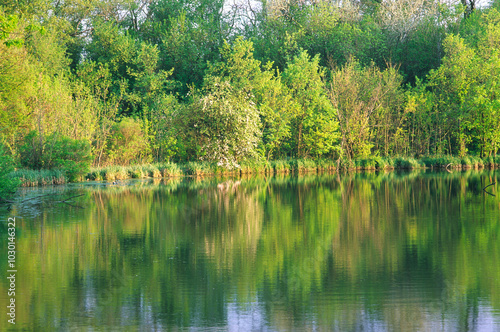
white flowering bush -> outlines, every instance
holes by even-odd
[[[241,161],[248,158],[255,158],[258,144],[262,135],[258,110],[248,93],[243,91],[237,91],[232,87],[230,82],[219,77],[212,77],[209,84],[205,86],[204,95],[198,98],[193,110],[196,114],[195,129],[202,143],[200,159],[204,161],[215,162],[218,166],[230,169],[238,168]]]

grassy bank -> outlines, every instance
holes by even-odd
[[[228,170],[204,162],[191,162],[183,164],[165,163],[125,166],[110,166],[91,169],[80,181],[105,181],[110,182],[128,179],[177,177],[184,176],[200,176],[231,175],[236,176],[248,174],[296,174],[316,172],[363,170],[415,169],[424,168],[453,170],[466,169],[500,168],[500,156],[484,158],[469,156],[462,158],[450,156],[429,156],[418,159],[407,157],[398,157],[390,158],[374,157],[350,160],[325,160],[297,159],[281,160],[259,163],[247,163],[240,165],[240,169]],[[24,187],[45,185],[66,184],[68,180],[63,170],[21,170],[14,171],[13,176],[20,178]]]

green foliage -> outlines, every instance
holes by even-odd
[[[19,149],[21,165],[31,169],[58,169],[66,171],[66,178],[71,182],[77,180],[88,172],[92,161],[91,150],[90,144],[84,140],[77,140],[56,134],[52,134],[44,137],[35,131],[33,131],[24,137],[24,143]]]
[[[116,123],[112,126],[107,148],[105,152],[105,163],[110,164],[126,165],[133,163],[147,162],[150,158],[150,150],[147,138],[141,125],[141,121],[130,118],[122,118],[121,121]]]
[[[182,175],[182,170],[177,164],[171,163],[163,163],[158,166],[159,169],[163,177],[169,177],[178,176]]]
[[[346,65],[333,71],[330,90],[330,98],[336,110],[342,136],[342,149],[347,158],[361,158],[369,156],[373,149],[386,156],[391,152],[400,152],[391,150],[397,150],[398,134],[402,132],[402,126],[404,122],[405,114],[400,108],[402,104],[401,77],[393,66],[385,70],[381,70],[372,63],[369,67],[364,67],[353,57]]]
[[[86,141],[82,140],[77,140],[62,136],[50,135],[46,139],[43,162],[44,168],[53,169],[61,169],[65,171],[68,181],[71,182],[78,180],[89,171],[92,160],[90,144]]]
[[[257,109],[247,93],[234,89],[230,82],[217,77],[212,77],[204,89],[205,93],[201,96],[197,96],[192,105],[194,132],[201,144],[200,159],[209,162],[214,162],[218,165],[229,169],[237,168],[242,160],[249,158],[257,158],[257,147],[261,134],[259,117]]]
[[[244,172],[269,171],[274,159],[333,160],[341,166],[373,169],[392,166],[390,156],[417,157],[429,155],[457,155],[465,160],[470,155],[494,159],[500,148],[500,108],[497,78],[500,74],[500,16],[497,2],[476,12],[471,5],[462,9],[449,3],[422,0],[380,1],[254,1],[232,6],[221,0],[174,1],[170,0],[108,2],[71,0],[60,2],[6,0],[0,13],[0,134],[17,160],[27,167],[38,169],[65,167],[72,181],[84,173],[73,156],[54,157],[48,138],[60,152],[75,143],[57,137],[90,143],[95,166],[128,165],[132,163],[207,161],[223,172],[244,165]],[[108,176],[94,174],[92,178],[126,177],[111,169]],[[164,171],[143,169],[140,173],[156,176]],[[322,168],[332,168],[330,161]]]
[[[284,160],[275,160],[270,162],[270,167],[273,169],[274,173],[288,173],[290,170],[290,166],[288,162]]]
[[[323,80],[324,74],[323,70],[319,65],[319,55],[311,59],[306,51],[303,51],[289,63],[282,75],[283,82],[288,88],[288,92],[292,97],[291,114],[292,134],[293,146],[291,146],[293,154],[299,157],[312,156],[318,157],[339,152],[338,147],[338,122],[336,119],[336,111],[327,97]]]
[[[23,39],[17,38],[13,39],[9,38],[11,33],[17,29],[19,19],[17,15],[5,15],[0,11],[0,41],[2,41],[4,45],[8,47],[12,46],[16,46],[18,47],[23,45],[24,41]]]
[[[497,54],[497,50],[500,43],[500,14],[495,10],[491,10],[480,23],[479,43],[470,45],[467,41],[459,36],[449,35],[444,42],[445,54],[442,65],[429,75],[429,84],[435,95],[435,121],[441,125],[437,145],[447,139],[449,146],[449,153],[456,154],[463,157],[470,151],[485,156],[495,153],[500,145],[500,118],[497,82],[496,78],[500,72],[500,59]]]
[[[410,157],[396,157],[394,161],[394,165],[396,168],[405,169],[410,169],[422,167],[421,163],[415,159]]]
[[[0,142],[0,201],[8,198],[16,192],[17,188],[20,184],[19,179],[12,174],[14,170],[14,162],[12,157],[6,153],[7,151],[4,145]]]
[[[209,163],[205,162],[187,162],[183,167],[184,173],[187,175],[192,175],[199,176],[213,174],[212,168]]]
[[[315,171],[317,170],[317,166],[314,160],[308,159],[295,159],[291,161],[290,161],[289,165],[290,165],[292,170],[299,173],[304,172]]]
[[[157,47],[148,43],[136,41],[131,35],[120,30],[119,26],[111,22],[96,22],[93,31],[92,41],[88,48],[88,60],[104,66],[110,72],[109,91],[120,103],[121,114],[140,116],[144,113],[145,108],[152,107],[165,92],[173,87],[174,83],[169,80],[173,70],[166,71],[159,68],[159,56],[160,52]],[[82,66],[88,65],[83,61]]]
[[[179,113],[182,107],[174,95],[165,95],[160,98],[149,108],[145,109],[145,117],[144,126],[147,133],[153,158],[159,162],[168,161],[179,154],[179,137],[181,129],[179,123]]]
[[[69,182],[65,171],[61,169],[57,169],[47,170],[45,169],[37,170],[17,169],[13,174],[14,177],[18,179],[23,187],[32,187],[48,185],[56,185],[65,184]]]

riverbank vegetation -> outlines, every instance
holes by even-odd
[[[500,147],[500,101],[497,81],[500,74],[500,2],[492,1],[488,7],[477,8],[476,1],[407,0],[389,1],[278,0],[245,2],[216,0],[176,1],[167,0],[83,1],[48,2],[37,0],[29,2],[5,1],[0,10],[0,138],[2,144],[2,163],[9,161],[0,173],[0,182],[17,167],[17,176],[26,184],[55,183],[85,179],[108,180],[131,177],[291,171],[299,169],[418,167],[498,164],[497,153]]]
[[[191,162],[183,164],[164,163],[124,166],[91,167],[89,172],[73,180],[67,177],[65,170],[27,170],[21,169],[11,173],[9,177],[23,187],[64,184],[74,181],[102,181],[110,183],[120,183],[120,180],[133,179],[194,177],[199,178],[208,177],[258,175],[272,176],[280,174],[310,174],[340,171],[388,171],[396,169],[429,169],[450,171],[476,169],[498,169],[500,165],[500,156],[487,158],[471,157],[460,158],[451,156],[436,156],[417,159],[410,157],[385,158],[377,157],[339,161],[328,159],[317,160],[309,159],[276,160],[270,162],[243,164],[237,169],[227,170],[216,165],[203,162]]]

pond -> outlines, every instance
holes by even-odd
[[[440,172],[420,171],[235,178],[185,179],[122,181],[116,185],[90,183],[22,190],[17,200],[33,198],[0,210],[0,313],[0,331],[12,328],[43,331],[122,330],[158,331],[167,330],[247,331],[330,330],[355,331],[491,331],[500,329],[500,189],[495,184],[482,191],[487,185],[500,180],[499,171]],[[16,217],[15,265],[8,267],[8,217]],[[8,322],[10,272],[12,266],[15,270],[15,326]]]

